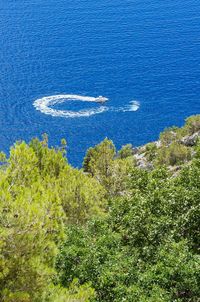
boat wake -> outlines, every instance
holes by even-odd
[[[112,109],[112,111],[121,112],[130,112],[134,111],[133,112],[138,110],[140,107],[140,103],[137,101],[132,101],[130,102],[128,103],[130,104],[123,106],[125,107],[117,107],[119,108],[112,107],[111,111]]]
[[[88,117],[93,115],[102,113],[107,111],[120,112],[136,111],[140,108],[140,103],[137,101],[133,101],[129,102],[129,104],[123,107],[110,107],[103,105],[108,99],[104,97],[100,96],[95,98],[95,97],[77,95],[69,94],[64,94],[60,95],[56,95],[44,97],[36,100],[33,104],[36,109],[45,114],[50,115],[54,117],[62,117],[69,118],[84,117]],[[101,106],[97,108],[96,107],[88,109],[84,109],[75,111],[69,110],[59,110],[51,107],[68,101],[76,101],[87,102],[100,103]]]

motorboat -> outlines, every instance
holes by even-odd
[[[95,101],[102,104],[106,102],[107,100],[108,102],[108,98],[102,96],[98,96]]]

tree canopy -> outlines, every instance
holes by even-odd
[[[82,169],[75,169],[68,163],[66,155],[66,141],[62,139],[61,146],[54,148],[48,147],[48,138],[45,134],[41,140],[35,138],[30,143],[18,142],[10,149],[10,154],[7,158],[4,153],[0,154],[0,302],[177,302],[198,302],[200,298],[200,230],[199,226],[200,216],[200,174],[199,115],[187,119],[185,127],[180,128],[173,127],[161,133],[159,143],[154,142],[141,147],[136,157],[132,145],[127,145],[117,152],[113,142],[107,138],[96,146],[89,149],[85,156]],[[137,159],[141,161],[141,155],[152,164],[151,168],[138,166]]]

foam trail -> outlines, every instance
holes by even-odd
[[[56,95],[44,97],[36,100],[33,104],[36,109],[45,114],[50,115],[56,117],[75,118],[76,117],[89,117],[89,116],[102,113],[106,111],[119,112],[128,112],[137,111],[140,107],[140,103],[137,101],[131,101],[128,105],[121,107],[112,107],[102,106],[102,105],[97,108],[85,109],[77,111],[65,110],[59,110],[52,108],[54,105],[66,102],[67,101],[75,101],[88,102],[99,103],[104,102],[108,100],[107,98],[101,96],[97,97],[83,96],[71,94],[64,94],[60,95]]]
[[[101,113],[107,111],[108,111],[108,107],[104,106],[100,106],[99,108],[94,108],[76,111],[66,110],[57,110],[50,107],[60,103],[63,103],[70,100],[71,101],[76,100],[74,101],[91,102],[99,102],[99,97],[97,98],[93,97],[76,95],[68,94],[64,94],[62,95],[56,95],[44,97],[40,99],[37,99],[33,104],[35,108],[45,114],[57,117],[68,117],[72,118],[77,117],[88,117],[92,115]],[[109,99],[101,97],[105,100]]]
[[[118,112],[133,112],[137,111],[140,107],[140,103],[137,101],[130,101],[128,105],[121,107],[113,107],[112,106],[111,111]]]

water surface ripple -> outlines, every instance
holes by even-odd
[[[68,142],[68,158],[73,165],[80,165],[86,149],[107,137],[111,138],[118,148],[127,143],[138,145],[157,139],[160,131],[171,125],[182,125],[186,116],[200,112],[200,25],[200,2],[196,0],[153,1],[125,0],[77,1],[49,0],[22,0],[18,1],[9,0],[0,2],[0,126],[0,149],[8,152],[9,146],[17,140],[29,140],[34,136],[39,136],[44,132],[49,134],[50,144],[57,145],[63,136]],[[59,95],[77,95],[85,97],[103,95],[109,98],[109,102],[101,106],[87,102],[66,101],[58,102],[49,108],[58,115],[44,114],[32,105],[36,100]],[[79,118],[64,118],[58,113],[75,112],[89,112],[103,111],[99,114],[87,114]]]

